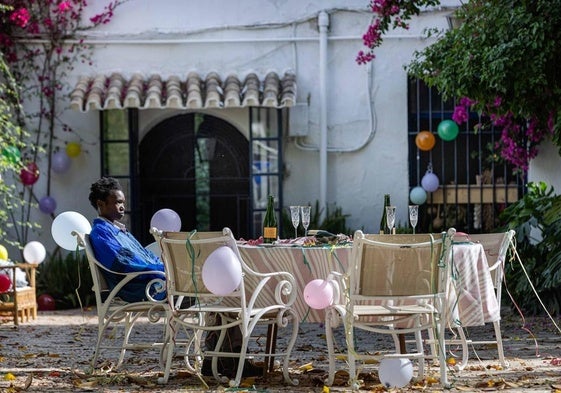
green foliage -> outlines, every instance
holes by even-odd
[[[16,190],[14,183],[6,183],[5,179],[6,175],[19,174],[22,167],[21,160],[13,155],[8,154],[4,154],[6,148],[16,148],[19,153],[27,146],[24,142],[27,133],[19,126],[18,117],[21,112],[17,83],[13,77],[8,66],[5,61],[3,53],[0,51],[0,148],[2,151],[0,155],[0,238],[4,243],[15,245],[18,243],[10,240],[6,231],[13,227],[12,219],[14,211],[24,208],[24,204]]]
[[[560,121],[559,103],[561,99],[561,80],[556,64],[561,55],[561,0],[512,1],[506,2],[499,0],[471,0],[456,11],[456,16],[463,21],[458,28],[449,31],[433,44],[421,51],[417,51],[407,69],[410,74],[423,80],[431,86],[436,86],[441,94],[446,98],[468,97],[476,102],[474,108],[481,112],[502,115],[509,113],[519,119],[535,119],[542,129],[550,129],[550,123],[558,125]],[[561,147],[561,134],[557,126],[553,137],[556,144]],[[528,134],[529,141],[539,143],[541,139]]]
[[[346,219],[349,215],[343,213],[342,208],[333,204],[331,208],[328,205],[325,210],[325,216],[323,220],[320,218],[323,211],[324,210],[319,208],[319,201],[316,201],[315,206],[313,206],[308,229],[321,229],[336,234],[341,234],[352,235],[352,230],[346,226]],[[283,231],[280,238],[294,238],[294,229],[287,209],[282,209]],[[299,236],[303,236],[303,229],[301,223],[298,230]]]
[[[63,257],[60,253],[50,258],[39,266],[38,271],[37,294],[46,293],[52,296],[56,302],[57,309],[63,309],[85,307],[89,306],[95,303],[95,298],[92,289],[93,284],[87,259],[84,252],[72,252]]]
[[[528,191],[523,198],[507,207],[500,215],[501,221],[506,223],[506,229],[514,229],[516,233],[516,249],[522,263],[529,276],[531,282],[550,313],[559,315],[561,311],[561,196],[555,195],[552,187],[548,188],[547,184],[542,182],[528,184]],[[516,259],[506,265],[506,286],[512,295],[515,301],[526,313],[537,314],[545,312],[539,303],[523,270]]]

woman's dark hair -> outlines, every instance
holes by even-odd
[[[120,184],[117,179],[110,177],[102,177],[91,185],[90,189],[89,200],[92,206],[97,210],[98,206],[97,205],[97,200],[105,200],[110,195],[111,191],[118,190],[122,191],[122,188]]]

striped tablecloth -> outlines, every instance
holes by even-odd
[[[462,326],[480,326],[486,323],[498,321],[500,317],[500,308],[495,295],[493,283],[483,245],[476,243],[456,243],[453,247],[453,258],[451,274],[452,291],[449,303],[452,308],[452,322],[458,323]]]
[[[278,246],[270,247],[239,245],[240,253],[248,265],[259,272],[284,271],[292,273],[296,279],[298,295],[294,306],[302,322],[324,322],[324,311],[312,309],[304,302],[303,291],[307,283],[314,279],[319,278],[325,279],[331,271],[344,272],[347,268],[351,252],[351,246],[335,247],[288,247]],[[452,316],[453,322],[460,322],[462,326],[477,326],[500,319],[500,309],[495,296],[491,277],[483,246],[475,243],[455,243],[453,248],[452,285],[453,289],[449,304],[453,311]],[[272,300],[273,294],[267,294]]]
[[[298,295],[294,307],[302,322],[324,322],[324,311],[311,308],[304,302],[303,291],[307,283],[316,278],[326,278],[330,272],[335,271],[344,272],[347,268],[351,250],[351,246],[333,247],[307,247],[293,246],[289,247],[279,246],[267,247],[259,246],[239,245],[239,250],[242,257],[249,266],[259,272],[283,271],[290,272],[296,279]],[[273,294],[268,295],[272,298]]]

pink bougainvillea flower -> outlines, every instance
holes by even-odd
[[[458,124],[460,125],[464,123],[468,120],[468,112],[466,106],[462,105],[457,105],[454,109],[453,115],[452,116],[452,120],[453,120]]]
[[[62,1],[58,6],[58,11],[62,13],[69,11],[72,7],[69,1]]]
[[[30,19],[30,15],[27,9],[25,8],[20,8],[11,13],[10,18],[9,18],[12,23],[19,27],[24,28],[26,27]]]

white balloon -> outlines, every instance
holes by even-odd
[[[385,358],[380,362],[379,371],[379,378],[382,384],[388,388],[396,387],[397,388],[401,388],[407,385],[413,377],[413,367],[412,363],[409,359],[401,358]]]
[[[181,227],[181,220],[179,215],[172,209],[165,208],[159,210],[152,216],[150,224],[151,228],[155,227],[156,228],[163,231],[168,231],[175,232],[180,231]]]
[[[67,250],[72,251],[76,250],[77,246],[77,241],[76,237],[72,235],[72,231],[88,234],[91,232],[91,224],[84,216],[79,213],[72,211],[67,211],[57,215],[53,221],[51,228],[52,237],[59,246]]]
[[[221,246],[215,250],[208,256],[203,265],[202,272],[202,276],[203,282],[209,291],[219,296],[224,296],[230,294],[239,287],[242,279],[242,270],[240,261],[232,249],[226,246]]]
[[[26,262],[35,264],[39,264],[43,262],[46,256],[46,251],[44,246],[40,242],[36,241],[32,241],[27,243],[23,250],[23,256]]]
[[[154,243],[151,243],[145,247],[148,250],[154,253],[156,256],[161,257],[161,249],[158,243],[156,242],[152,242]]]

